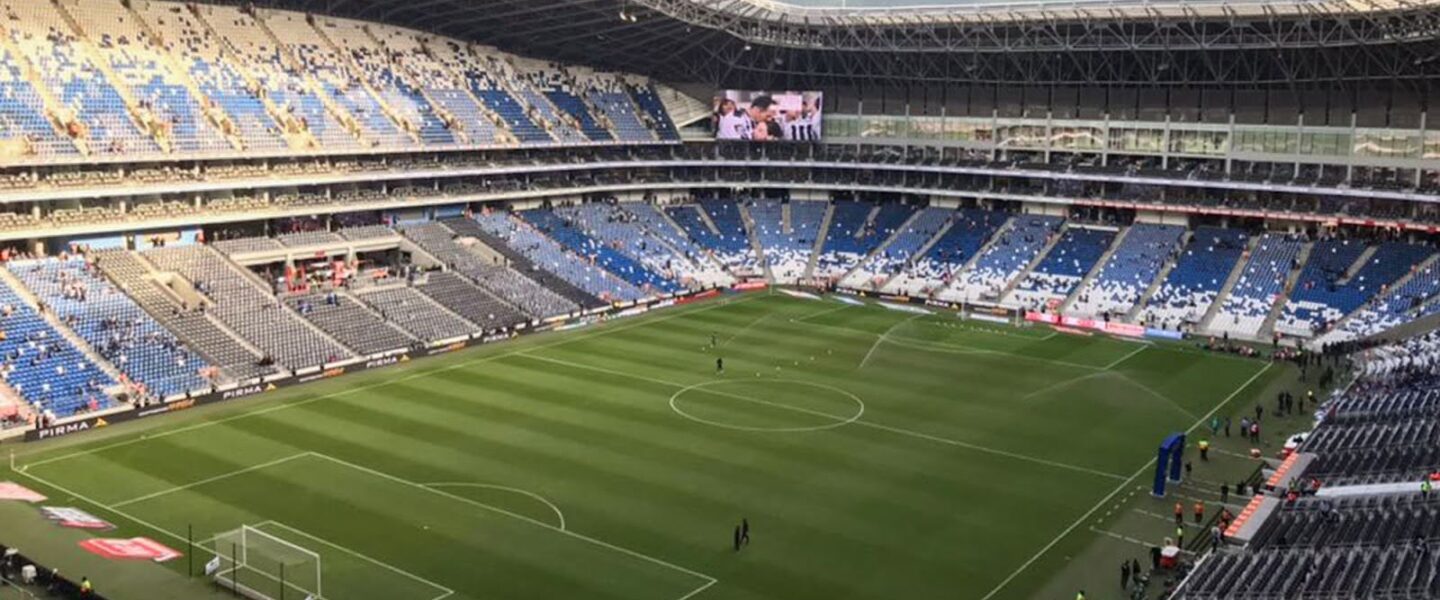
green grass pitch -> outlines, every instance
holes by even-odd
[[[1066,556],[1079,553],[1096,538],[1081,522],[1116,494],[1147,483],[1156,444],[1168,432],[1190,430],[1228,402],[1248,402],[1277,371],[1264,363],[1157,345],[963,321],[950,313],[923,314],[754,293],[697,304],[572,332],[549,334],[272,393],[268,400],[238,402],[27,448],[11,478],[113,520],[125,535],[148,535],[183,549],[187,528],[199,541],[245,524],[321,555],[325,598],[710,600],[951,598],[1016,599],[1033,597]],[[156,598],[121,578],[98,581],[113,598]],[[750,521],[752,544],[736,553],[731,531],[743,517]]]

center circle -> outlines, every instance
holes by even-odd
[[[856,422],[865,412],[865,403],[855,394],[834,386],[796,379],[765,379],[756,381],[744,380],[716,380],[690,385],[675,392],[669,399],[669,407],[677,414],[692,421],[726,429],[756,432],[801,432],[833,429]],[[688,411],[683,408],[682,396],[695,391],[710,392],[704,395],[721,397],[738,405],[755,405],[825,420],[826,422],[815,425],[791,426],[760,426],[736,424],[696,415],[694,410]],[[720,389],[726,386],[733,388],[744,386],[767,386],[771,387],[788,386],[808,387],[823,391],[828,396],[839,396],[855,406],[854,413],[847,417],[803,407],[793,406],[754,395]]]

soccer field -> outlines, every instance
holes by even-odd
[[[1148,480],[1156,445],[1167,433],[1191,430],[1229,402],[1250,402],[1277,371],[1264,363],[1183,348],[964,321],[949,313],[922,314],[756,293],[686,306],[572,332],[548,334],[272,393],[267,399],[102,430],[100,436],[62,440],[20,457],[14,479],[110,518],[128,535],[148,535],[183,549],[187,529],[200,541],[245,524],[321,556],[324,598],[422,600],[486,598],[680,600],[963,598],[1029,598],[1067,555],[1081,551],[1096,535],[1080,525],[1100,505]],[[752,526],[752,543],[737,554],[731,547],[733,527],[744,517]],[[117,599],[148,597],[121,581],[108,581],[103,591]]]

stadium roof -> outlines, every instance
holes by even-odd
[[[1396,87],[1431,90],[1440,84],[1440,0],[1170,0],[1158,3],[1135,0],[589,0],[265,0],[271,6],[392,23],[492,45],[524,55],[650,75],[667,82],[775,89],[973,84],[1231,87]]]

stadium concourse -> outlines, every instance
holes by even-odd
[[[105,577],[115,598],[205,597],[222,587],[254,597],[884,598],[888,597],[1067,598],[1432,598],[1440,595],[1440,510],[1428,483],[1439,477],[1440,119],[1430,113],[1438,70],[1434,3],[1316,11],[1303,1],[1221,2],[1223,19],[1175,2],[1108,2],[1104,12],[1071,3],[705,2],[686,0],[372,0],[220,4],[135,0],[0,0],[0,440],[17,445],[0,496],[48,500],[41,515],[147,537],[119,539],[35,526],[37,511],[0,503],[0,544],[25,551],[0,561],[0,584],[24,578],[19,561],[63,569],[16,589],[88,597],[76,568]],[[121,567],[90,554],[183,545],[188,565]],[[1184,456],[1180,480],[1152,490],[1156,445],[1169,437]]]

